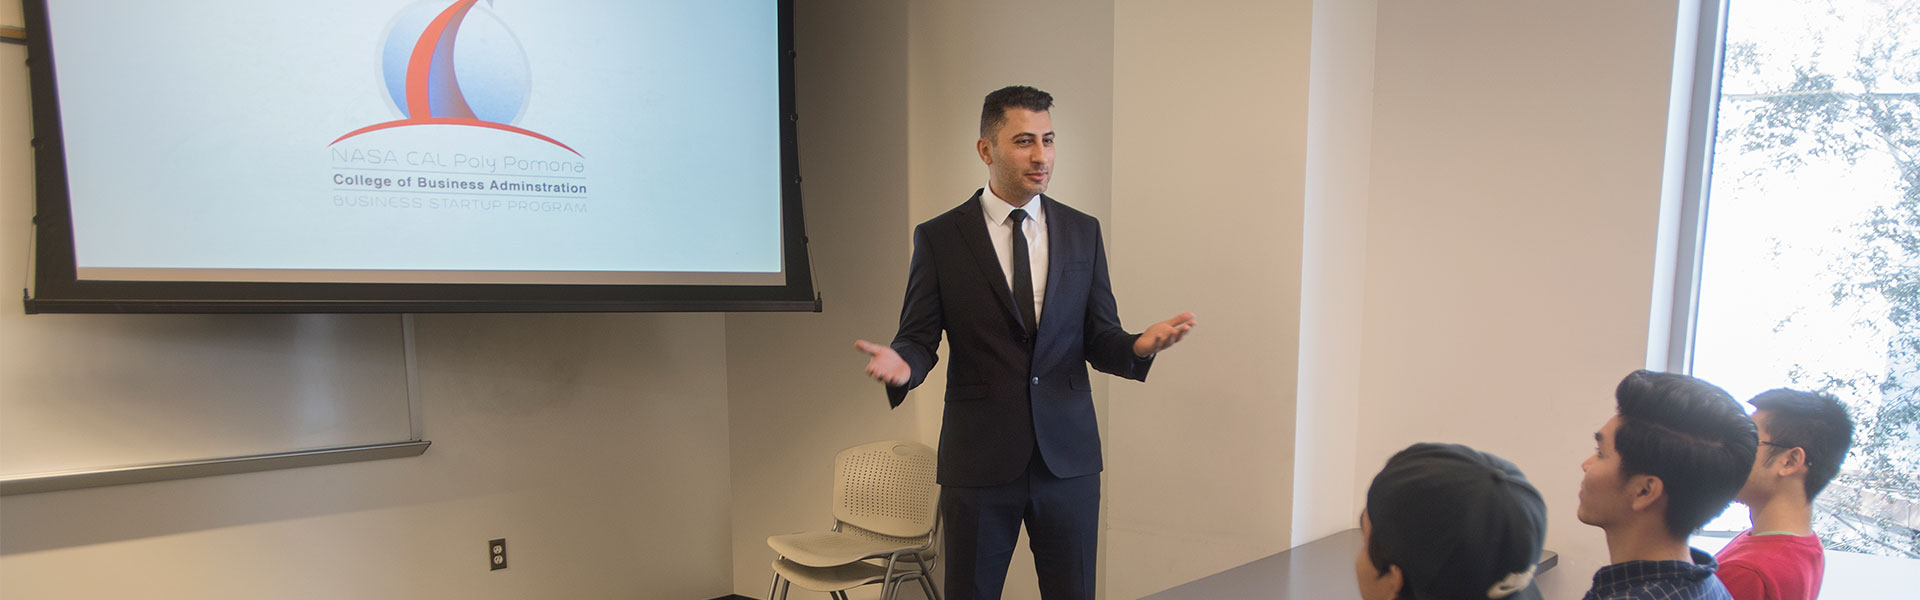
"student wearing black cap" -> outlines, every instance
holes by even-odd
[[[1536,600],[1541,597],[1532,582],[1544,540],[1546,512],[1542,497],[1512,462],[1462,445],[1418,443],[1394,455],[1371,483],[1361,521],[1364,541],[1355,566],[1358,585],[1363,600]]]

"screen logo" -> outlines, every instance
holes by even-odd
[[[381,46],[380,86],[401,118],[359,128],[328,143],[332,205],[341,209],[478,214],[544,213],[556,216],[580,216],[590,211],[587,164],[580,152],[552,137],[517,126],[531,95],[529,60],[516,36],[491,9],[492,0],[483,8],[477,0],[424,0],[410,4],[395,15]],[[426,125],[454,126],[422,129]]]
[[[579,152],[548,136],[515,126],[530,96],[531,78],[526,54],[509,28],[489,10],[476,8],[479,0],[459,0],[441,9],[438,2],[415,3],[399,12],[383,44],[382,75],[390,100],[405,118],[362,127],[335,139],[330,145],[373,131],[423,125],[448,125],[486,128],[514,133],[544,141],[579,156]]]

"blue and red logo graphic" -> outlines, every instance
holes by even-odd
[[[381,69],[389,96],[405,118],[360,128],[334,140],[333,144],[373,131],[420,125],[449,125],[487,128],[519,134],[545,141],[579,156],[579,152],[548,136],[512,125],[520,118],[531,92],[531,79],[526,54],[505,24],[489,10],[475,10],[479,0],[458,0],[441,9],[441,2],[420,2],[405,8],[396,18],[384,44]]]

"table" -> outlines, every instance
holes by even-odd
[[[1353,565],[1363,540],[1358,528],[1343,531],[1261,559],[1148,596],[1141,600],[1295,599],[1334,600],[1358,599]],[[1557,553],[1547,551],[1542,554],[1537,572],[1542,574],[1557,564]]]

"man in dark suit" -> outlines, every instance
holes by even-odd
[[[856,348],[869,356],[867,373],[886,384],[890,403],[896,407],[935,365],[942,330],[952,337],[938,469],[948,565],[946,590],[952,600],[998,599],[1022,524],[1028,529],[1042,596],[1050,600],[1091,600],[1094,596],[1101,451],[1087,368],[1143,381],[1157,352],[1172,346],[1196,324],[1191,312],[1153,325],[1141,334],[1128,334],[1118,320],[1098,221],[1043,194],[1052,174],[1055,135],[1050,121],[1051,95],[1028,86],[1011,86],[986,96],[976,150],[988,168],[989,184],[955,209],[918,225],[899,331],[889,346],[857,340]]]

